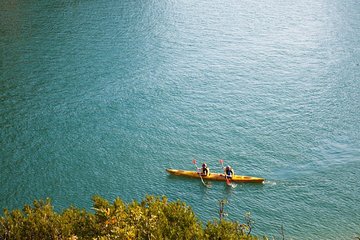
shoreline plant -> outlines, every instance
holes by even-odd
[[[100,196],[95,196],[92,198],[93,204],[93,211],[88,211],[72,207],[66,209],[59,213],[55,212],[50,199],[42,200],[35,200],[32,206],[26,204],[21,211],[18,209],[11,211],[4,209],[3,214],[0,218],[0,240],[21,239],[95,239],[103,240],[114,239],[228,239],[242,239],[247,240],[259,238],[251,234],[251,230],[252,226],[247,222],[241,224],[235,221],[229,221],[224,219],[209,221],[205,224],[202,223],[192,210],[190,206],[179,200],[175,201],[169,201],[165,196],[161,197],[155,196],[146,196],[141,202],[133,201],[128,204],[124,203],[120,198],[116,198],[112,204]]]

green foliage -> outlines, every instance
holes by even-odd
[[[206,228],[206,238],[209,239],[219,239],[240,240],[244,240],[259,239],[256,237],[252,236],[249,234],[245,233],[244,229],[246,226],[245,224],[241,224],[237,222],[222,220],[218,221],[208,222]]]
[[[99,196],[93,196],[93,211],[89,212],[85,210],[71,207],[60,213],[56,213],[53,208],[49,199],[45,201],[34,201],[33,206],[26,205],[22,210],[15,210],[11,212],[5,209],[2,217],[0,217],[0,239],[100,239],[104,240],[111,239],[256,239],[251,235],[247,224],[223,220],[219,221],[207,222],[205,229],[199,220],[195,215],[191,208],[181,201],[169,202],[166,197],[160,197],[148,196],[140,202],[134,201],[126,205],[119,197],[112,204]]]

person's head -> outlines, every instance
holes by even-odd
[[[232,166],[228,165],[226,167],[227,170],[231,169],[231,167]]]
[[[204,162],[202,165],[203,168],[206,168],[207,166],[206,162],[205,164]]]

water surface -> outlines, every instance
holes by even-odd
[[[359,234],[359,225],[360,113],[360,6],[357,1],[300,0],[296,2],[285,0],[276,2],[258,1],[204,1],[174,0],[170,1],[6,1],[0,4],[0,85],[0,186],[0,208],[19,208],[37,198],[51,197],[58,210],[71,206],[91,208],[91,196],[97,193],[112,201],[117,195],[126,201],[144,198],[145,194],[166,195],[172,200],[180,199],[189,204],[204,221],[218,217],[218,200],[229,199],[226,208],[229,219],[242,221],[244,213],[250,211],[256,222],[254,233],[279,237],[282,224],[288,239],[349,239]],[[164,168],[195,169],[191,160],[195,158],[200,163],[205,160],[213,171],[221,171],[219,158],[234,166],[236,173],[267,178],[265,185],[241,184],[231,191],[221,183],[214,183],[211,189],[204,188],[200,181],[168,176]]]

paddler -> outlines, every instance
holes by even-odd
[[[226,179],[227,178],[231,178],[230,179],[234,176],[234,171],[231,166],[227,165],[224,170],[225,174]]]
[[[201,171],[201,175],[206,176],[208,176],[210,173],[209,169],[206,163],[204,162],[202,165]]]

